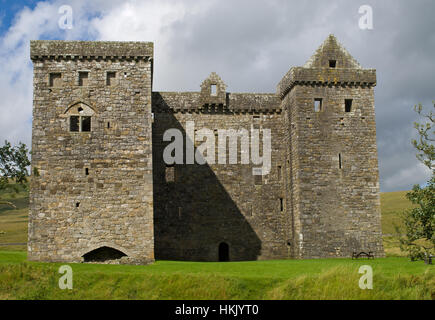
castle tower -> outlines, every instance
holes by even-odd
[[[290,69],[278,86],[277,91],[280,98],[284,116],[287,148],[286,156],[287,168],[286,172],[287,198],[288,207],[292,212],[293,256],[299,258],[350,257],[354,251],[371,251],[377,256],[383,256],[381,224],[374,101],[374,88],[376,84],[376,71],[372,69],[363,69],[338,42],[331,34],[304,66]]]
[[[153,43],[143,42],[31,41],[31,57],[34,67],[34,85],[31,194],[30,199],[28,257],[31,260],[76,262],[85,261],[98,261],[123,257],[128,263],[145,263],[154,260],[152,166],[151,104]]]

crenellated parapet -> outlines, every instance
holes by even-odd
[[[280,99],[275,93],[226,93],[226,100],[225,104],[202,104],[201,92],[153,92],[152,99],[153,112],[162,113],[191,113],[214,114],[253,114],[257,113],[268,114],[281,113]]]
[[[333,86],[354,87],[371,87],[376,86],[376,69],[346,69],[324,68],[316,68],[294,67],[286,74],[277,86],[277,94],[282,100],[292,88],[297,85]]]
[[[95,42],[85,41],[71,41],[49,40],[35,40],[30,42],[30,57],[32,61],[45,60],[51,59],[56,60],[136,60],[136,61],[143,60],[148,61],[153,59],[153,42],[126,42],[104,41]]]

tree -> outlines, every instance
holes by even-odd
[[[13,146],[6,140],[4,146],[0,147],[0,192],[10,190],[14,192],[19,192],[19,186],[26,188],[28,173],[27,168],[30,164],[28,157],[28,150],[25,144],[20,142],[18,146],[11,147]],[[10,202],[2,200],[0,199],[0,204],[5,204],[15,208],[14,204]]]
[[[405,237],[400,239],[401,249],[407,252],[411,260],[426,259],[432,253],[435,247],[435,170],[434,166],[435,156],[435,149],[434,145],[435,137],[434,114],[433,111],[424,114],[424,107],[420,104],[414,107],[419,116],[423,118],[422,122],[415,122],[414,126],[418,133],[418,139],[412,140],[412,144],[417,150],[417,159],[430,169],[432,173],[431,177],[426,186],[422,187],[418,185],[414,186],[412,191],[407,194],[407,197],[416,207],[405,212],[403,216],[403,221],[405,229]],[[435,101],[433,103],[435,110]]]

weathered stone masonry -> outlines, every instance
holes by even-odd
[[[121,258],[128,263],[146,263],[158,259],[204,261],[339,257],[350,257],[353,251],[373,251],[376,256],[383,256],[381,228],[373,87],[377,84],[375,70],[362,68],[331,35],[303,68],[291,68],[278,85],[277,94],[229,93],[220,77],[214,73],[202,83],[200,92],[152,92],[153,43],[126,42],[31,41],[31,55],[34,65],[34,94],[31,205],[29,227],[29,259],[44,261],[100,261]],[[194,121],[196,129],[272,129],[272,166],[270,174],[259,178],[252,175],[253,165],[230,164],[182,165],[167,166],[163,160],[163,151],[168,142],[162,141],[166,129],[177,128],[186,136],[186,121]],[[194,141],[195,148],[202,141]]]

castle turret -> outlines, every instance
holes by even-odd
[[[374,101],[374,88],[376,84],[376,71],[372,69],[363,69],[357,61],[340,45],[335,37],[331,34],[304,66],[290,69],[278,86],[277,91],[281,101],[287,133],[287,169],[286,176],[288,188],[287,203],[292,212],[293,255],[298,258],[348,257],[355,251],[372,251],[378,256],[384,256],[381,231],[379,187]]]

